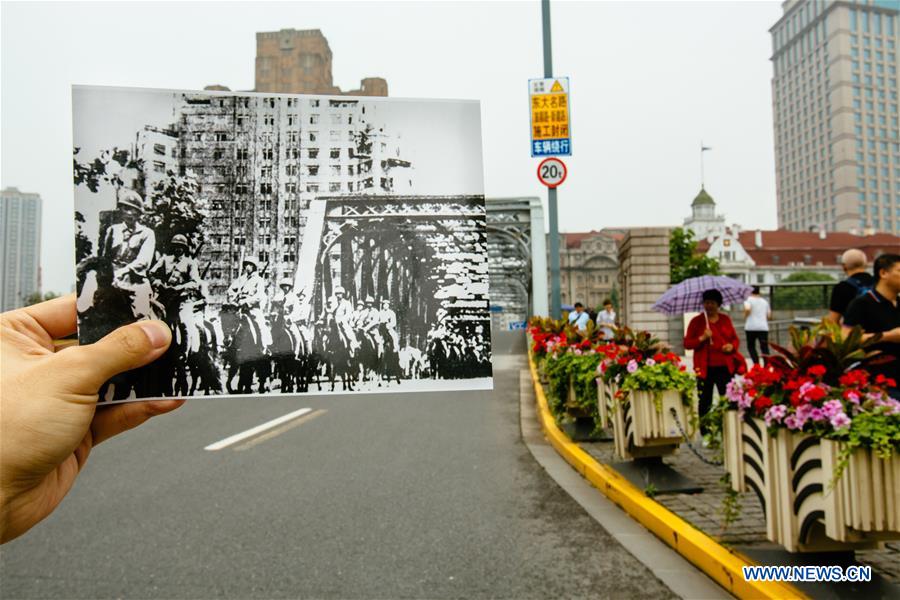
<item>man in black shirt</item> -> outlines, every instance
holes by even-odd
[[[848,277],[833,288],[829,307],[830,311],[827,318],[836,323],[840,323],[850,303],[856,298],[863,295],[875,286],[875,279],[865,269],[867,260],[866,255],[859,249],[849,249],[842,254],[841,261],[843,269]]]
[[[900,383],[900,254],[884,254],[876,259],[873,270],[876,277],[876,287],[850,303],[844,319],[844,333],[848,332],[851,327],[858,325],[868,334],[882,333],[882,339],[871,348],[881,350],[882,355],[894,357],[894,360],[882,365],[874,365],[868,369],[873,376],[881,374],[894,380],[896,384]],[[895,386],[888,391],[892,397],[900,399],[900,387]]]

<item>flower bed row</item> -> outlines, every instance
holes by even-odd
[[[900,539],[900,404],[887,394],[896,382],[883,376],[871,377],[866,369],[885,359],[870,349],[879,336],[865,340],[857,328],[844,336],[839,327],[825,323],[811,331],[791,330],[791,350],[772,344],[776,354],[729,382],[726,401],[720,402],[706,421],[709,430],[720,437],[732,486],[736,491],[755,490],[765,510],[768,538],[791,551],[816,551],[872,548],[884,540]],[[612,340],[603,339],[593,327],[581,333],[563,321],[536,319],[531,321],[532,352],[547,386],[551,409],[559,423],[588,418],[596,431],[612,426],[618,456],[623,459],[662,455],[673,451],[684,439],[682,431],[692,438],[697,427],[696,381],[677,356],[665,350],[649,333],[618,329]]]
[[[531,350],[547,386],[549,405],[558,423],[563,425],[582,419],[589,419],[596,433],[612,425],[618,455],[624,459],[643,456],[659,455],[673,451],[682,440],[680,429],[694,429],[696,424],[696,381],[677,355],[667,351],[659,341],[646,332],[634,332],[627,328],[618,328],[612,340],[608,340],[591,327],[581,332],[565,322],[548,319],[533,319],[529,330],[532,340]]]

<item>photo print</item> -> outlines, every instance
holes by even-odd
[[[142,319],[164,319],[174,333],[170,350],[153,364],[112,378],[101,390],[100,402],[176,397],[488,389],[492,388],[488,271],[479,102],[246,93],[173,91],[77,86],[73,88],[75,230],[79,341],[90,344],[122,325]]]

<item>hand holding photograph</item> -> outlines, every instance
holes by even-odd
[[[169,352],[151,365],[114,377],[100,392],[101,403],[169,397],[484,389],[492,388],[488,270],[479,103],[474,101],[423,101],[365,97],[174,91],[74,86],[73,95],[77,302],[80,344],[94,342],[121,325],[147,318],[164,320],[174,332]]]

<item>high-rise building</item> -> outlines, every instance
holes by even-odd
[[[383,78],[362,78],[360,89],[344,92],[333,84],[332,69],[332,54],[327,40],[319,29],[307,30],[284,29],[276,32],[257,32],[257,51],[255,73],[255,91],[264,92],[366,96],[388,96],[387,83]]]
[[[330,195],[389,195],[410,193],[412,186],[412,164],[403,158],[399,137],[388,134],[378,116],[377,103],[337,98],[302,98],[278,96],[211,96],[203,94],[183,94],[177,110],[179,174],[194,182],[209,212],[206,240],[201,253],[201,268],[211,265],[205,279],[214,295],[222,295],[238,272],[243,257],[254,257],[269,279],[293,278],[302,248],[307,221],[310,217],[310,200]],[[168,148],[159,136],[152,140],[151,155],[158,145]],[[233,271],[225,273],[220,265],[233,263]]]
[[[20,192],[16,187],[7,187],[0,192],[0,263],[3,269],[0,281],[0,308],[5,311],[23,306],[26,297],[40,290],[41,197],[37,194]]]
[[[784,14],[772,28],[774,75],[772,79],[778,215],[779,227],[801,230],[900,232],[900,145],[897,72],[900,65],[898,0],[858,0],[854,2],[827,0],[787,0],[782,3]]]

